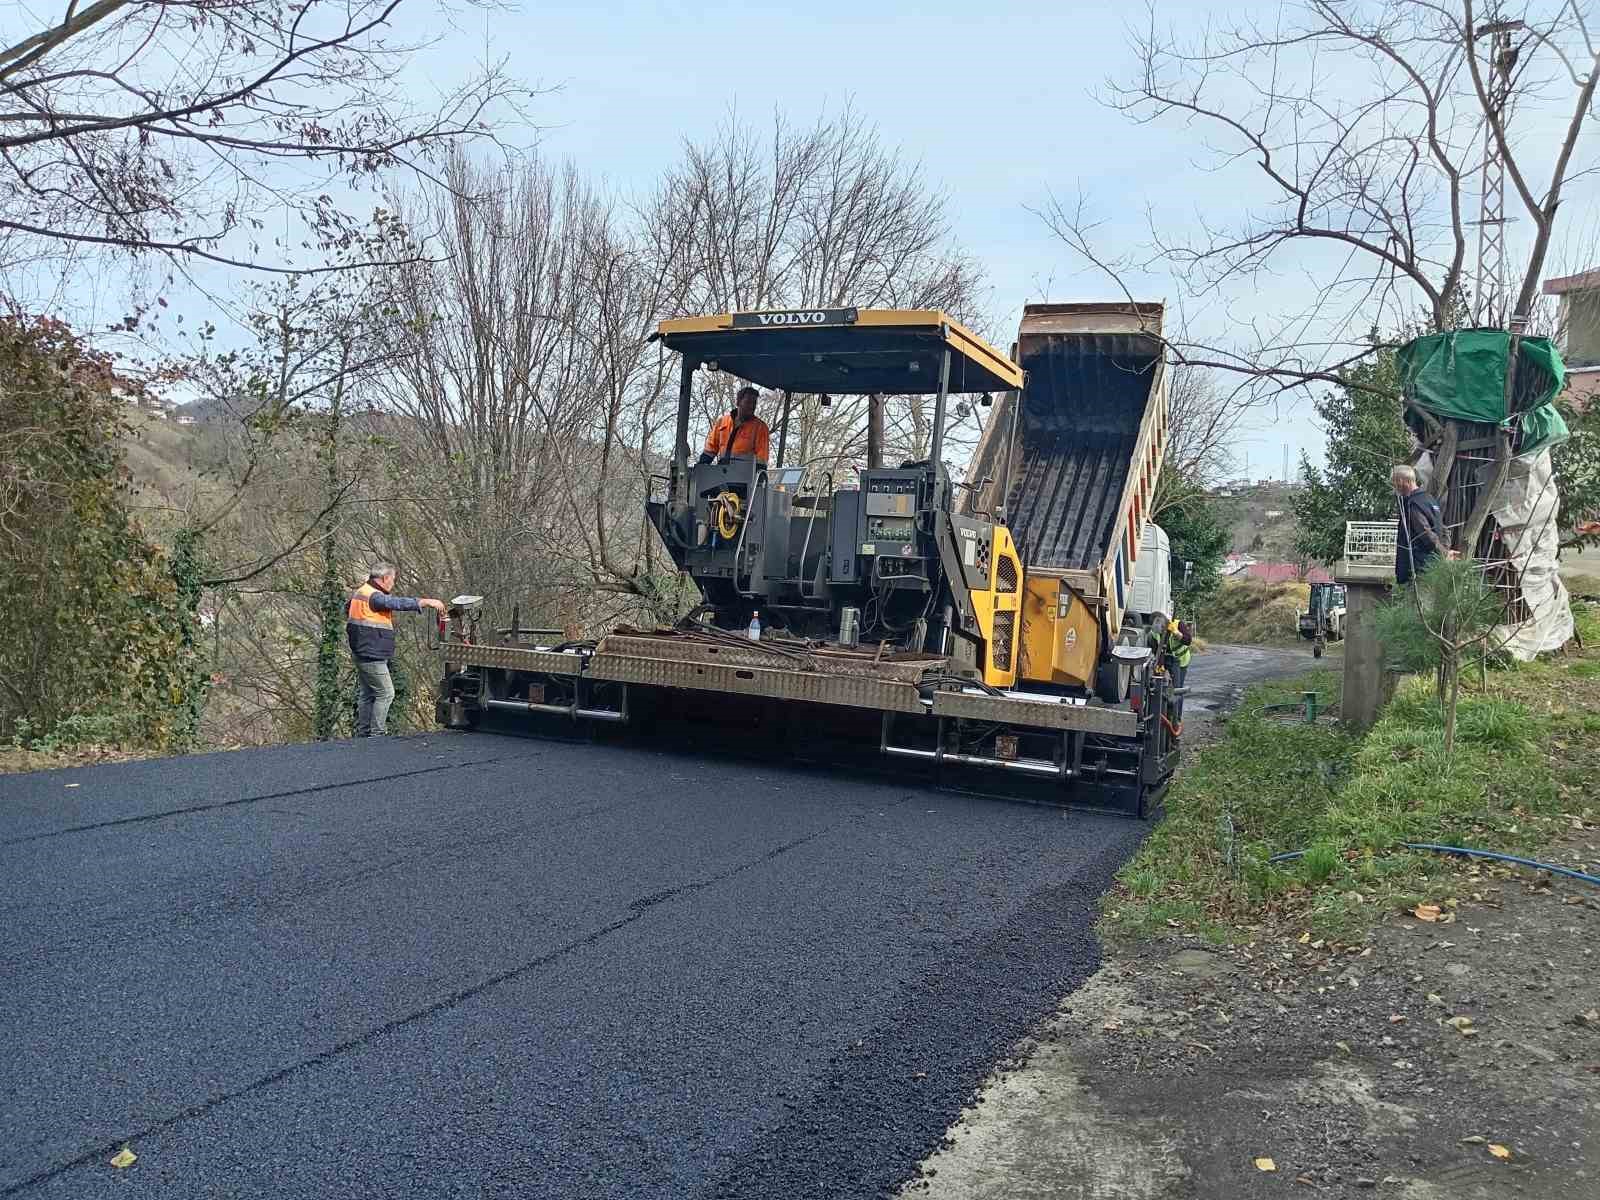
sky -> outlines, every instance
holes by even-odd
[[[1055,195],[1071,203],[1084,196],[1099,242],[1111,256],[1137,254],[1149,243],[1151,219],[1175,240],[1195,236],[1203,220],[1232,222],[1267,196],[1251,163],[1212,170],[1216,143],[1170,119],[1141,125],[1101,102],[1109,79],[1128,80],[1136,69],[1133,36],[1151,20],[1143,5],[1030,0],[879,0],[725,3],[528,1],[518,7],[457,5],[445,13],[431,0],[406,0],[394,19],[397,40],[431,41],[408,70],[419,103],[470,74],[479,62],[504,58],[514,76],[549,89],[530,104],[535,128],[511,136],[625,195],[645,192],[681,154],[684,140],[709,141],[732,113],[759,125],[780,109],[796,125],[850,105],[946,195],[954,239],[981,264],[988,278],[990,327],[1006,342],[1026,301],[1119,299],[1119,286],[1058,241],[1035,212]],[[1182,316],[1196,337],[1226,340],[1231,328],[1303,311],[1343,264],[1345,254],[1304,252],[1221,299],[1187,303]],[[1237,466],[1254,477],[1282,476],[1285,446],[1296,465],[1302,450],[1320,460],[1323,437],[1304,394],[1252,419],[1234,449]],[[1192,0],[1158,0],[1157,22],[1184,35],[1199,32],[1221,10]],[[1127,277],[1139,298],[1169,302],[1168,333],[1181,284],[1163,268]],[[1600,191],[1593,180],[1568,197],[1569,219],[1600,231]],[[1269,3],[1229,7],[1228,14],[1279,11]],[[1593,165],[1595,140],[1582,152]],[[1337,97],[1341,79],[1326,81]]]
[[[521,12],[458,13],[458,31],[427,52],[434,74],[451,56],[510,53],[509,69],[555,90],[535,101],[539,148],[548,158],[570,159],[624,192],[646,189],[680,155],[683,139],[709,139],[731,113],[761,123],[777,108],[798,124],[848,103],[947,194],[953,235],[987,272],[993,329],[1014,331],[1024,302],[1120,299],[1118,286],[1058,242],[1031,208],[1084,194],[1107,245],[1126,252],[1148,240],[1147,204],[1189,224],[1195,205],[1227,204],[1238,181],[1192,169],[1201,156],[1179,128],[1135,125],[1097,100],[1110,76],[1124,77],[1135,64],[1128,21],[1145,19],[1137,5],[992,1],[981,3],[811,0],[806,3],[642,3],[620,0],[603,6],[580,3],[530,3]],[[1257,422],[1242,438],[1235,457],[1255,475],[1281,476],[1284,445],[1297,466],[1301,449],[1320,459],[1322,437],[1308,419],[1309,406],[1291,404]],[[1162,20],[1188,25],[1204,18],[1211,5],[1162,4]],[[1140,299],[1171,299],[1173,283],[1158,274],[1142,278]],[[1203,314],[1193,320],[1213,333],[1221,324]]]

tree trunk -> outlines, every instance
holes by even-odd
[[[337,552],[337,510],[331,508],[325,519],[320,544],[322,573],[319,600],[320,628],[314,713],[314,736],[325,742],[335,736],[339,723],[340,675],[342,662],[341,643],[346,613]],[[342,374],[336,384],[326,423],[321,451],[328,503],[336,499],[340,489],[337,451],[344,385]]]
[[[1444,704],[1444,745],[1447,760],[1453,757],[1456,727],[1456,720],[1459,695],[1459,650],[1452,646],[1446,653],[1444,669],[1447,677],[1447,693]]]
[[[169,571],[177,586],[177,602],[181,618],[180,654],[184,665],[185,687],[180,706],[182,711],[175,725],[174,743],[178,749],[187,749],[197,742],[208,689],[209,677],[202,661],[199,641],[199,609],[204,589],[201,566],[204,533],[192,528],[183,528],[175,536]]]

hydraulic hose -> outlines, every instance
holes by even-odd
[[[1480,849],[1429,843],[1398,843],[1404,849],[1495,860],[1538,869],[1594,885],[1600,886],[1600,876],[1590,874],[1524,857]],[[1307,854],[1306,849],[1276,854],[1266,861],[1271,864],[1296,860]]]

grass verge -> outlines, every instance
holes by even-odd
[[[1261,580],[1248,579],[1225,583],[1191,614],[1197,633],[1209,641],[1239,644],[1299,644],[1302,640],[1298,632],[1298,617],[1309,605],[1309,585],[1301,583],[1268,583]]]
[[[1166,817],[1123,871],[1105,902],[1103,928],[1109,936],[1140,936],[1176,926],[1221,941],[1267,924],[1291,921],[1315,933],[1336,936],[1361,927],[1379,910],[1454,898],[1475,868],[1460,860],[1401,849],[1401,841],[1432,842],[1528,854],[1579,815],[1591,817],[1595,802],[1589,782],[1600,769],[1600,625],[1586,605],[1577,608],[1586,649],[1487,673],[1487,687],[1462,695],[1454,755],[1444,754],[1442,713],[1428,679],[1407,679],[1366,737],[1354,738],[1329,719],[1311,725],[1266,710],[1315,689],[1325,703],[1338,697],[1339,677],[1326,671],[1253,689],[1228,723],[1222,740],[1200,751],[1169,792]],[[1275,865],[1267,861],[1274,853],[1307,850],[1299,861]]]

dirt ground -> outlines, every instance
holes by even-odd
[[[0,748],[0,774],[17,773],[66,767],[98,765],[106,763],[127,761],[150,756],[142,753],[132,753],[102,748],[45,753],[26,750]]]
[[[1600,1187],[1600,888],[1539,872],[1484,864],[1460,869],[1460,894],[1437,914],[1385,913],[1356,945],[1325,944],[1292,929],[1261,932],[1253,943],[1219,949],[1176,934],[1109,955],[1103,967],[990,1082],[902,1194],[948,1200],[1249,1198],[1299,1194],[1394,1197],[1403,1200],[1593,1200]],[[1566,839],[1545,857],[1564,865],[1600,866],[1600,828],[1574,819]]]

